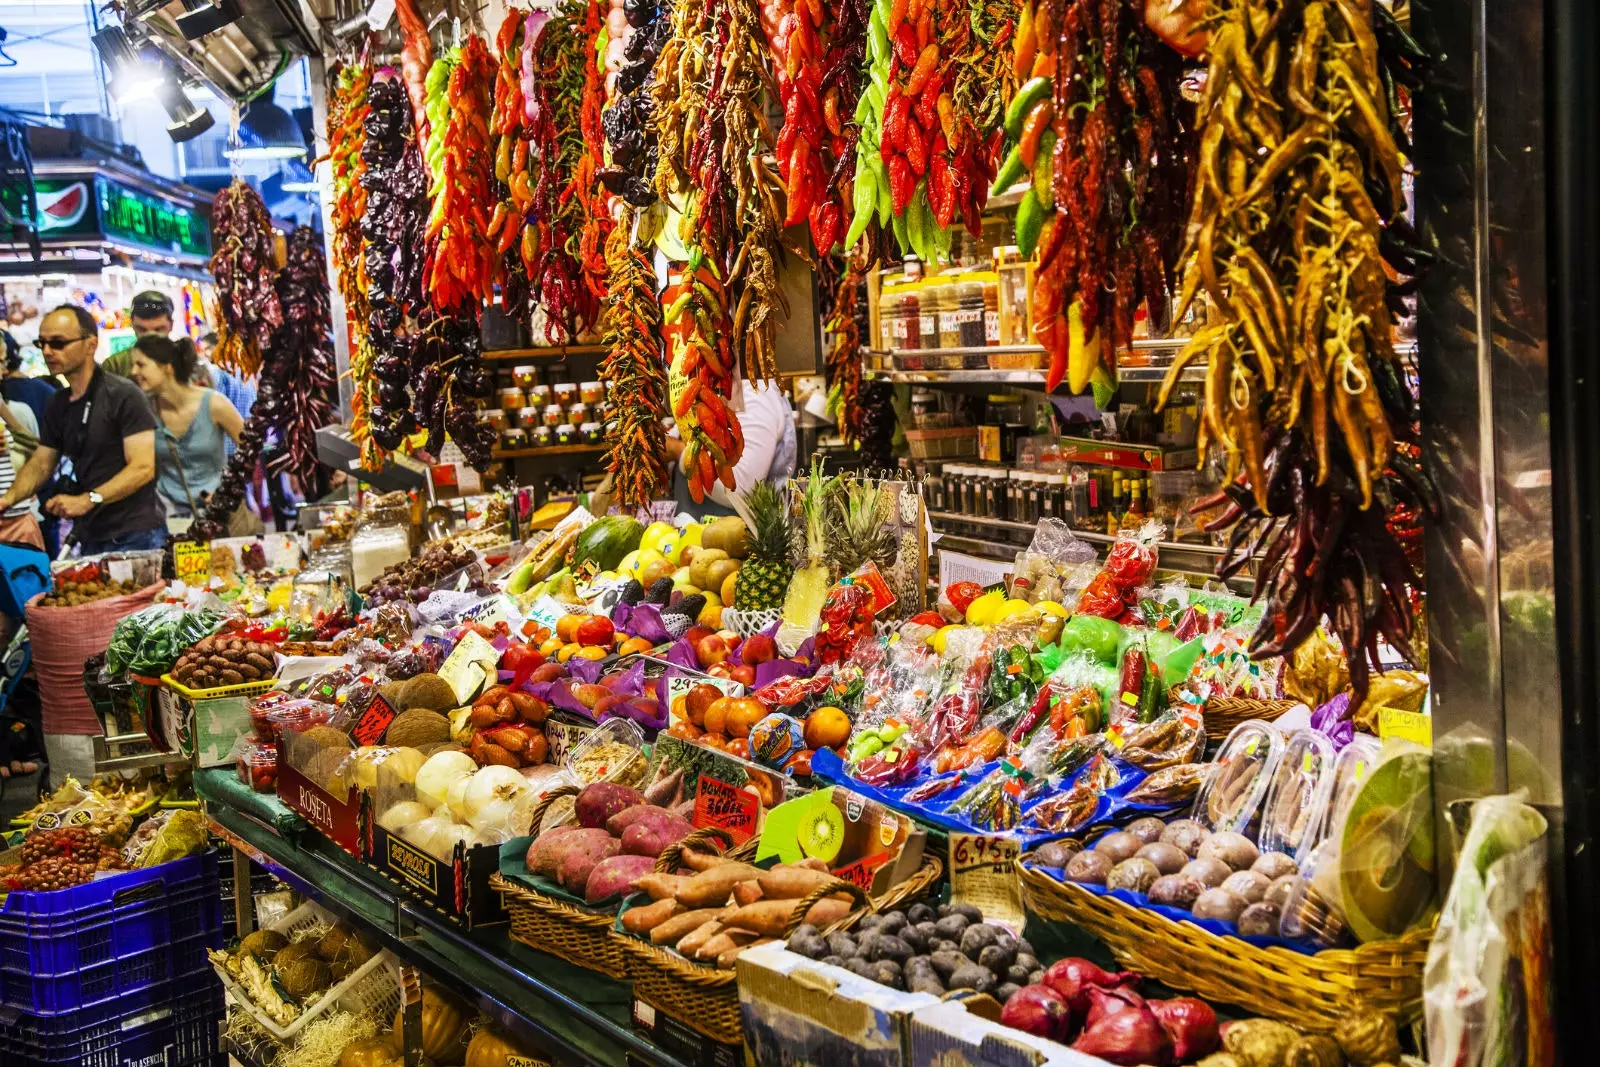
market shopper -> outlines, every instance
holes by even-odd
[[[225,439],[237,442],[244,422],[232,403],[220,391],[193,383],[198,357],[190,340],[148,336],[135,343],[131,378],[148,395],[160,422],[156,430],[157,489],[171,516],[192,518],[204,499],[219,486],[223,470]]]
[[[739,385],[742,409],[737,413],[745,444],[740,459],[734,466],[736,493],[743,494],[760,480],[782,485],[794,474],[797,451],[796,433],[793,409],[780,383],[773,381],[757,383],[742,379]],[[734,514],[729,492],[719,481],[702,503],[695,503],[689,493],[687,478],[680,465],[684,447],[675,427],[667,437],[667,455],[672,464],[674,497],[681,513],[717,516]]]
[[[4,378],[0,382],[0,394],[7,402],[23,402],[32,410],[36,426],[43,420],[45,408],[58,389],[52,379],[43,377],[31,377],[22,370],[23,359],[21,346],[9,332],[2,333],[6,351],[6,365]]]
[[[166,338],[171,336],[174,326],[174,308],[171,299],[164,294],[154,290],[147,290],[136,294],[130,304],[129,313],[130,324],[137,340],[152,336]],[[125,379],[131,379],[132,365],[134,357],[131,347],[109,355],[102,363],[103,368]]]
[[[85,555],[115,550],[158,549],[165,544],[166,528],[155,486],[154,433],[157,424],[149,404],[131,381],[103,372],[94,359],[99,336],[93,316],[81,308],[64,304],[43,317],[38,339],[52,373],[64,374],[70,386],[53,396],[40,427],[39,445],[11,487],[0,494],[0,511],[29,498],[56,473],[58,460],[66,459],[70,468],[62,471],[60,492],[46,503],[47,513],[74,521],[74,532]]]

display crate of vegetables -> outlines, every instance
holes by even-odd
[[[169,672],[160,675],[164,688],[158,695],[162,732],[185,756],[204,768],[232,763],[234,743],[250,732],[249,706],[252,698],[272,688],[275,669],[275,650],[270,644],[224,633],[207,635],[174,658]]]

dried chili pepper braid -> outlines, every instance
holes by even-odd
[[[369,64],[353,63],[339,68],[330,101],[328,125],[333,192],[331,246],[353,346],[365,336],[368,311],[360,224],[365,211],[366,193],[359,180],[364,168],[360,155],[365,136],[363,125],[368,109],[366,99],[372,73]]]
[[[661,351],[660,333],[661,309],[656,291],[655,272],[650,259],[630,243],[633,226],[632,209],[626,209],[607,241],[607,259],[611,289],[602,312],[605,343],[609,351],[599,370],[603,380],[615,383],[614,403],[617,415],[608,432],[607,470],[611,473],[617,497],[626,510],[647,507],[668,483],[663,419],[666,413],[668,382]]]
[[[1045,384],[1053,390],[1064,378],[1074,393],[1095,382],[1097,398],[1109,392],[1116,352],[1131,341],[1134,316],[1143,301],[1159,331],[1165,331],[1171,274],[1182,232],[1182,198],[1193,163],[1193,141],[1179,89],[1182,61],[1147,28],[1138,9],[1114,0],[1036,0],[1031,42],[1018,38],[1018,68],[1028,42],[1036,47],[1032,74],[1006,112],[1006,134],[1017,144],[1000,175],[1019,177],[1015,161],[1026,171],[1032,153],[1031,184],[1018,213],[1019,241],[1037,235],[1039,267],[1035,292],[1035,332],[1051,357]]]
[[[839,409],[839,426],[845,443],[854,447],[860,439],[860,396],[862,380],[862,365],[860,345],[861,332],[858,320],[858,308],[864,275],[852,267],[847,266],[836,274],[830,270],[824,277],[832,292],[832,305],[825,322],[825,328],[831,333],[833,341],[826,358],[825,369],[830,393],[836,393]]]
[[[649,207],[656,199],[653,184],[656,167],[656,138],[652,89],[658,56],[671,31],[671,20],[664,16],[655,0],[623,0],[624,17],[631,28],[624,45],[622,62],[616,74],[613,93],[601,117],[611,165],[597,175],[610,192],[637,208]]]
[[[505,313],[524,322],[529,316],[529,286],[519,247],[533,204],[532,188],[528,168],[528,141],[525,135],[521,63],[526,13],[513,10],[504,19],[495,44],[501,56],[497,67],[490,131],[495,140],[494,187],[498,200],[488,226],[488,236],[493,239],[499,263],[500,305]]]
[[[209,265],[215,283],[223,336],[216,353],[217,362],[246,376],[254,376],[259,370],[263,350],[270,344],[273,331],[282,324],[282,311],[273,283],[278,270],[271,218],[258,193],[241,179],[235,179],[228,188],[218,193],[213,204],[212,224],[216,249]]]
[[[422,282],[427,204],[427,177],[416,139],[411,109],[402,85],[391,77],[375,77],[370,87],[362,157],[365,169],[359,180],[368,194],[362,225],[369,308],[367,344],[359,346],[351,362],[358,403],[352,407],[364,413],[369,437],[363,444],[363,455],[371,461],[400,446],[417,425],[409,393],[414,343],[406,317],[420,310],[423,302]]]
[[[275,384],[257,399],[276,441],[276,448],[265,459],[268,473],[287,473],[296,478],[307,497],[321,496],[326,490],[326,473],[316,454],[316,431],[332,422],[336,377],[327,269],[320,236],[307,225],[292,230],[287,242],[287,258],[276,285],[286,321],[275,333],[271,347],[264,360],[262,378]]]
[[[832,11],[821,3],[802,0],[781,16],[774,32],[768,33],[784,117],[775,148],[779,168],[787,193],[785,227],[806,221],[819,256],[827,256],[844,232],[844,212],[830,180],[839,156],[853,148],[853,137],[846,138],[847,114],[841,114],[843,91],[853,87],[838,85],[846,70],[858,70],[865,48],[864,38],[857,34],[860,54],[846,52],[847,40],[835,45],[840,28],[835,12],[847,18],[855,11],[853,0],[847,0]]]
[[[430,100],[430,122],[435,124],[429,140],[429,164],[437,178],[431,189],[432,209],[427,230],[430,254],[425,271],[425,285],[432,304],[443,312],[475,316],[482,305],[491,300],[500,269],[500,256],[489,227],[493,206],[494,146],[488,126],[496,73],[495,63],[482,38],[472,34],[461,47],[458,61],[451,65],[446,57],[435,62],[435,70],[445,67],[449,70],[441,117]],[[442,135],[435,137],[440,117],[445,119]]]
[[[597,307],[609,291],[605,253],[606,240],[612,226],[611,195],[597,179],[597,173],[605,167],[605,140],[601,116],[605,100],[604,64],[596,60],[595,53],[603,57],[606,50],[605,0],[589,0],[580,32],[593,50],[584,66],[585,77],[580,108],[580,120],[584,149],[572,178],[571,195],[584,207],[578,244],[583,282]]]
[[[565,0],[535,36],[531,61],[525,44],[525,72],[532,67],[533,79],[524,78],[525,114],[530,141],[535,226],[524,230],[521,253],[528,275],[531,294],[545,315],[544,334],[551,343],[570,343],[595,323],[599,308],[597,296],[584,280],[584,264],[579,254],[587,202],[575,179],[589,149],[584,140],[583,111],[587,72],[594,62],[593,39],[583,29],[590,17],[591,0]]]

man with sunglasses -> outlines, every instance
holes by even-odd
[[[85,556],[115,550],[156,549],[164,546],[166,534],[164,513],[156,495],[154,448],[155,417],[146,398],[133,382],[104,372],[94,360],[99,335],[93,316],[84,309],[64,304],[45,315],[37,338],[49,370],[66,377],[69,386],[52,397],[40,426],[39,445],[11,487],[0,495],[0,512],[34,495],[56,470],[58,458],[71,461],[70,475],[64,471],[60,491],[44,506],[51,515],[74,520],[74,530]]]
[[[131,302],[129,311],[130,323],[137,339],[153,335],[165,338],[171,336],[174,326],[172,301],[164,294],[153,290],[137,293]],[[102,368],[125,379],[130,379],[134,352],[131,346],[109,356],[99,364]]]

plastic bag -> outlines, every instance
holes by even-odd
[[[1551,1067],[1556,1061],[1554,1022],[1550,1013],[1554,998],[1545,819],[1519,795],[1480,798],[1472,807],[1472,820],[1425,965],[1423,991],[1429,1062],[1464,1067]]]
[[[1190,710],[1168,712],[1150,723],[1134,725],[1120,733],[1120,758],[1147,772],[1154,772],[1174,766],[1199,762],[1203,755],[1207,736],[1201,719]]]
[[[1136,533],[1118,535],[1099,573],[1084,590],[1078,601],[1077,612],[1120,621],[1132,618],[1132,609],[1139,599],[1139,591],[1149,580],[1157,567],[1157,547],[1164,527],[1158,522],[1148,522]]]
[[[158,676],[171,668],[183,651],[220,628],[224,617],[221,612],[207,609],[192,611],[178,605],[158,604],[119,619],[106,649],[107,667],[114,675],[127,671],[148,676]]]

